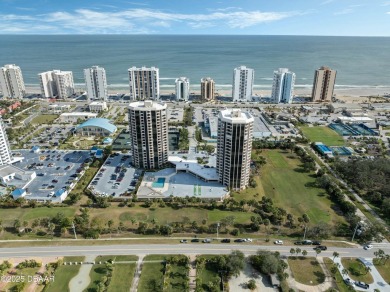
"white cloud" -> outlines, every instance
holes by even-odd
[[[383,3],[382,4],[381,6],[390,6],[390,1],[387,1]]]
[[[323,2],[319,4],[321,5],[326,5],[335,1],[336,0],[326,0]]]
[[[334,15],[342,15],[349,14],[353,13],[353,9],[349,8],[347,8],[342,10],[341,10],[334,13]]]
[[[65,33],[141,33],[152,31],[156,28],[161,27],[170,27],[174,22],[189,26],[194,29],[199,29],[216,26],[241,29],[259,24],[281,20],[289,17],[306,14],[303,12],[272,12],[250,11],[217,11],[209,13],[187,14],[166,12],[158,10],[142,9],[130,9],[119,11],[106,11],[86,9],[79,9],[69,12],[61,11],[40,15],[31,16],[10,14],[0,15],[0,32],[9,32],[4,27],[21,27],[21,23],[27,24],[31,24],[31,33],[40,33],[34,27],[47,25]]]

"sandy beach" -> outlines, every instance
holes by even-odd
[[[346,102],[363,102],[367,100],[369,96],[382,96],[390,93],[390,86],[388,87],[369,87],[355,88],[357,87],[349,88],[335,88],[334,92],[337,98]],[[109,85],[108,88],[108,92],[110,95],[121,94],[128,94],[129,92],[128,88],[124,87],[113,87]],[[302,88],[297,87],[294,91],[294,95],[299,96],[306,97],[311,95],[311,88],[308,87]],[[271,90],[258,90],[254,89],[253,94],[257,96],[268,97],[271,95]],[[227,88],[219,89],[217,88],[215,92],[221,96],[231,96],[231,89]],[[26,86],[26,92],[29,94],[36,94],[40,93],[40,88],[37,86]],[[160,88],[160,95],[170,95],[175,93],[174,88]],[[76,85],[76,92],[81,92],[85,91],[84,86]],[[200,94],[200,90],[192,90],[190,91],[196,94]]]

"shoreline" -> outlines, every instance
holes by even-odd
[[[390,93],[390,87],[374,87],[349,88],[335,88],[334,93],[337,99],[346,99],[357,98],[362,99],[367,98],[370,96],[377,97],[385,95]],[[129,90],[128,87],[115,87],[115,85],[108,85],[108,95],[124,94],[128,94]],[[302,88],[297,87],[294,91],[294,96],[307,97],[311,95],[311,88],[308,87]],[[271,94],[271,89],[258,89],[254,88],[253,93],[254,96],[269,97]],[[231,88],[218,88],[214,91],[221,96],[231,97]],[[37,94],[41,93],[39,86],[26,85],[26,92],[29,94]],[[175,88],[160,88],[160,95],[170,95],[175,94]],[[85,91],[85,86],[80,85],[76,85],[75,88],[76,92],[81,92]],[[195,95],[200,95],[200,89],[190,89],[191,93],[195,93]]]

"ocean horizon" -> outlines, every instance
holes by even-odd
[[[192,89],[199,89],[201,77],[210,77],[214,79],[217,87],[222,89],[231,87],[234,68],[243,65],[255,69],[255,89],[270,89],[272,85],[273,71],[279,68],[287,68],[296,73],[296,88],[308,88],[312,86],[315,69],[325,65],[337,70],[336,88],[382,88],[390,87],[390,68],[386,62],[390,57],[390,38],[386,37],[295,36],[216,35],[2,35],[2,46],[0,46],[0,64],[16,64],[21,67],[26,86],[34,87],[39,86],[38,73],[54,69],[73,71],[75,84],[84,85],[83,69],[96,65],[106,68],[108,85],[112,88],[124,88],[128,86],[127,69],[133,66],[154,66],[160,68],[160,84],[162,89],[174,88],[175,79],[182,76],[189,77]]]

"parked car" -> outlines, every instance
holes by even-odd
[[[222,239],[221,242],[224,243],[230,243],[231,241],[231,239]]]
[[[179,243],[187,243],[189,242],[185,239],[183,239],[179,241],[181,242]]]
[[[243,239],[238,239],[234,240],[234,242],[245,242],[245,240]]]
[[[355,286],[354,282],[349,278],[345,278],[347,279],[344,279],[345,284],[349,286],[353,286],[351,287]]]
[[[359,281],[355,281],[354,285],[355,284],[357,286],[362,288],[367,289],[369,288],[369,284],[368,284],[364,282]]]
[[[273,244],[279,245],[283,245],[283,241],[281,240],[277,240],[273,242],[275,243]]]
[[[297,241],[293,243],[295,244],[293,245],[303,245],[302,241]]]
[[[199,242],[200,240],[196,238],[194,239],[192,239],[191,242]]]
[[[206,243],[211,243],[212,240],[208,238],[205,239],[201,242]]]
[[[319,241],[314,241],[313,240],[312,245],[321,245],[321,242]]]
[[[301,242],[303,243],[301,244],[306,245],[312,245],[313,242],[310,240],[305,240]]]

